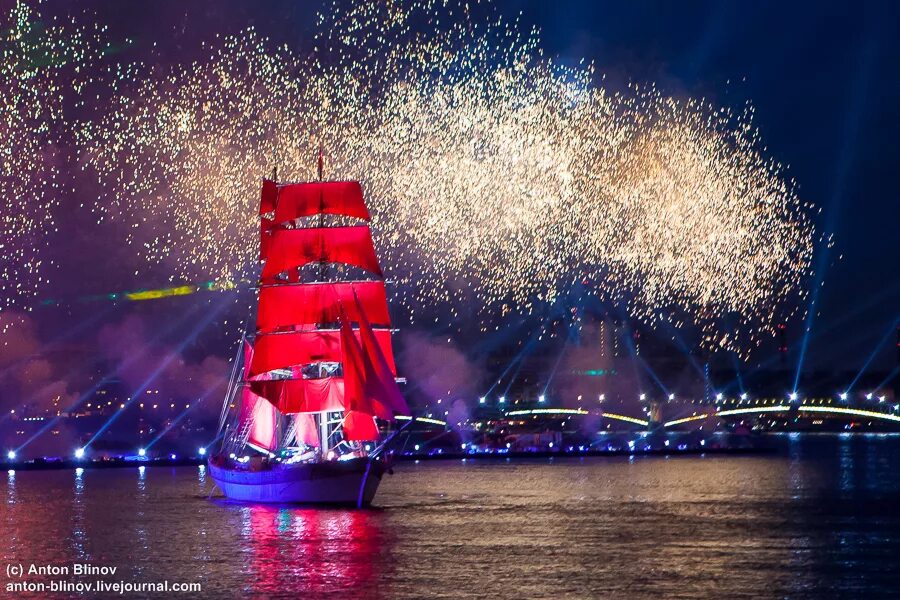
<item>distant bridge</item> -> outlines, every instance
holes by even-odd
[[[819,415],[824,417],[835,416],[862,419],[872,419],[896,423],[900,423],[900,415],[888,412],[838,406],[834,406],[830,399],[811,399],[798,404],[786,404],[773,399],[756,401],[754,406],[740,407],[744,401],[739,401],[736,408],[726,408],[722,406],[711,406],[707,411],[697,410],[690,415],[658,423],[665,428],[675,427],[679,425],[711,419],[718,419],[744,415],[753,416],[788,414],[792,412],[809,417]],[[505,417],[574,416],[591,416],[623,422],[642,427],[649,427],[652,423],[648,419],[595,409],[591,410],[580,408],[531,408],[506,411]],[[439,419],[418,417],[417,421],[438,425],[447,425],[445,421]]]

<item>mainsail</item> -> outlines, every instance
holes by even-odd
[[[368,224],[370,217],[359,182],[320,182],[285,184],[263,181],[260,209],[260,257],[263,261],[254,345],[246,354],[239,430],[246,432],[246,441],[261,450],[274,451],[282,415],[291,415],[285,438],[299,446],[316,447],[322,455],[342,441],[352,443],[378,440],[377,419],[386,420],[411,413],[397,385],[385,285]],[[364,224],[326,226],[323,215],[362,220]],[[366,276],[347,279],[326,276],[359,271]],[[303,227],[307,217],[318,217],[315,227]]]

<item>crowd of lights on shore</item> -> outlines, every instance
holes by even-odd
[[[900,404],[890,404],[891,412],[877,411],[845,406],[833,406],[834,398],[805,398],[789,403],[772,398],[763,398],[751,400],[744,395],[740,398],[727,398],[717,395],[715,403],[709,405],[709,410],[660,423],[664,429],[707,420],[738,416],[759,416],[778,413],[788,413],[795,409],[799,413],[833,415],[844,417],[854,417],[900,423]],[[526,417],[562,417],[566,418],[592,416],[624,422],[648,429],[654,424],[649,420],[603,410],[590,410],[582,408],[550,407],[540,407],[502,411],[503,418]],[[413,419],[422,424],[446,428],[452,426],[447,421],[426,416],[398,416],[397,420],[406,421]],[[150,460],[149,451],[166,435],[164,430],[148,443],[136,450],[136,455],[130,459]],[[89,444],[75,448],[72,455],[78,461],[87,460]],[[21,447],[7,450],[6,457],[8,463],[16,463],[19,458]],[[885,396],[868,393],[864,397],[883,405]],[[207,445],[198,446],[194,458],[203,458],[207,453]],[[478,454],[479,450],[475,445],[463,442],[462,449]],[[756,405],[729,409],[719,405],[729,403]],[[173,461],[179,459],[178,455],[163,452],[163,457]],[[44,420],[44,417],[24,417],[24,421]],[[847,393],[841,393],[836,396],[846,403]],[[633,451],[636,442],[630,441],[627,446]],[[481,397],[478,404],[485,405],[486,397]],[[588,451],[589,447],[579,446],[578,451]],[[506,404],[498,398],[498,408]],[[418,453],[421,447],[417,444],[414,449]],[[677,449],[687,449],[686,445],[682,444]],[[705,442],[701,440],[700,445],[704,446]],[[192,406],[186,405],[185,410]]]

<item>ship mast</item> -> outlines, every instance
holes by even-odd
[[[316,415],[319,430],[320,448],[321,455],[325,458],[330,448],[330,442],[331,432],[329,422],[329,412],[325,411]],[[318,275],[318,281],[322,282],[326,281],[327,265],[325,261],[324,239],[323,237],[320,253],[322,258],[319,262]],[[318,182],[322,183],[324,179],[323,175],[324,165],[323,147],[320,143],[317,159],[317,178]],[[325,208],[324,203],[324,194],[320,194],[319,198],[318,217],[318,226],[321,230],[325,226],[324,215]],[[320,362],[319,369],[319,377],[327,376],[324,366]]]

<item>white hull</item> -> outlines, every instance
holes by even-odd
[[[277,465],[271,469],[255,471],[235,469],[217,465],[211,460],[209,466],[211,476],[228,499],[247,502],[351,505],[360,507],[369,505],[374,497],[385,468],[382,461],[358,458],[353,460]]]

